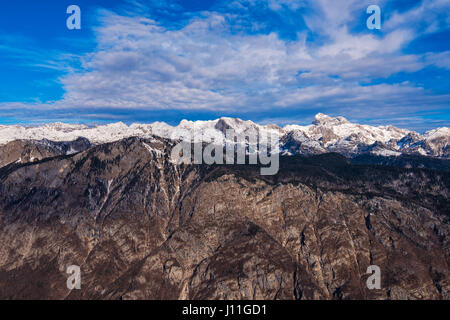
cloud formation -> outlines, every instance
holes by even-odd
[[[381,32],[374,32],[361,27],[355,30],[359,20],[367,5],[364,1],[351,0],[281,1],[270,0],[234,1],[211,11],[203,11],[189,17],[181,27],[172,27],[140,14],[121,14],[111,11],[102,11],[100,15],[101,26],[96,29],[97,49],[81,58],[81,66],[60,79],[66,93],[62,100],[43,105],[33,105],[33,108],[78,108],[82,110],[108,109],[159,110],[206,110],[218,112],[243,114],[273,112],[286,113],[295,110],[319,111],[349,116],[354,119],[405,116],[449,107],[450,94],[438,94],[411,81],[390,81],[397,74],[413,74],[428,67],[450,70],[450,52],[405,53],[405,49],[419,36],[448,28],[449,21],[438,12],[449,11],[449,2],[444,0],[424,1],[419,5],[403,12],[395,11],[385,15]],[[258,6],[270,10],[282,18],[286,12],[306,12],[302,17],[306,26],[297,32],[295,38],[285,39],[277,32],[258,32],[258,27],[248,23],[251,19],[248,12]],[[140,5],[140,13],[145,11],[145,5]]]

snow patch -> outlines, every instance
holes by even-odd
[[[153,148],[149,145],[143,142],[142,143],[144,146],[149,152],[151,154],[155,153],[157,157],[162,157],[163,155],[163,153],[159,150]]]

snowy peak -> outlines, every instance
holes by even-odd
[[[319,113],[315,117],[311,125],[307,126],[289,125],[284,127],[284,131],[289,134],[285,140],[289,150],[289,153],[293,153],[293,149],[299,150],[296,153],[310,153],[337,152],[349,156],[365,153],[388,156],[395,156],[404,153],[448,158],[450,155],[449,147],[450,141],[450,129],[445,127],[429,131],[423,136],[416,132],[391,126],[378,126],[362,125],[350,122],[343,117],[332,117]]]
[[[424,139],[428,140],[426,141],[431,141],[437,139],[443,138],[448,140],[449,138],[450,140],[450,128],[446,127],[442,127],[440,128],[434,129],[426,132],[424,135]]]
[[[42,127],[49,130],[55,130],[65,132],[71,132],[77,130],[81,130],[88,129],[88,127],[84,125],[71,124],[67,124],[59,122],[55,122],[57,123],[44,124]]]
[[[411,145],[409,149],[417,153],[422,155],[442,157],[446,158],[450,157],[450,128],[444,127],[428,131],[424,134],[423,139],[418,141]]]
[[[182,120],[176,127],[163,122],[157,122],[150,124],[132,124],[128,126],[121,122],[89,127],[84,125],[57,123],[46,124],[39,127],[26,127],[18,125],[0,125],[0,145],[16,140],[40,140],[45,139],[53,141],[73,141],[80,137],[86,138],[93,144],[100,144],[115,141],[134,136],[145,138],[156,136],[174,140],[185,139],[194,133],[194,141],[223,141],[227,129],[232,129],[237,133],[267,135],[273,133],[280,135],[281,146],[287,154],[314,154],[330,152],[336,152],[349,156],[365,153],[396,155],[404,153],[450,158],[450,129],[446,127],[431,130],[422,135],[416,132],[391,126],[372,126],[353,123],[342,117],[333,117],[320,113],[315,116],[311,125],[304,126],[296,125],[288,125],[282,128],[276,125],[259,125],[251,121],[234,118],[224,117],[215,120],[201,121],[194,121]]]
[[[228,119],[224,118],[222,118],[218,120],[214,127],[214,128],[218,130],[224,134],[225,134],[227,130],[234,129],[232,125],[232,124],[229,123]]]
[[[348,123],[348,120],[346,118],[342,117],[331,117],[327,115],[320,113],[319,113],[314,117],[314,121],[312,123],[315,125],[337,125],[345,123]]]
[[[270,131],[270,128],[266,128],[255,123],[249,120],[245,121],[238,118],[233,118],[221,117],[215,125],[215,129],[216,129],[223,133],[230,129],[235,131],[237,133],[246,133],[266,131]]]
[[[319,139],[322,135],[330,144],[342,139],[347,140],[354,140],[355,137],[364,143],[371,144],[378,141],[382,142],[386,142],[392,139],[399,139],[412,131],[401,129],[391,126],[377,126],[362,125],[350,122],[343,117],[337,117],[333,118],[322,114],[318,114],[313,122],[314,126],[307,127],[309,134]]]

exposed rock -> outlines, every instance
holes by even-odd
[[[67,142],[56,142],[45,139],[41,140],[17,140],[10,142],[5,145],[0,145],[0,167],[16,162],[20,163],[24,163],[36,161],[55,156],[71,154],[85,150],[91,146],[89,141],[85,138],[81,137],[73,141]]]
[[[258,166],[242,165],[207,166],[203,165],[173,165],[168,158],[173,142],[155,137],[151,139],[132,138],[93,147],[80,153],[42,160],[37,162],[0,168],[0,299],[9,299],[291,299],[450,299],[449,240],[449,173],[429,170],[351,165],[347,159],[335,153],[310,157],[282,157],[280,172],[274,176],[261,176]],[[80,265],[82,273],[82,289],[69,291],[66,287],[68,265]],[[368,265],[378,265],[381,269],[382,290],[369,290],[366,285]]]

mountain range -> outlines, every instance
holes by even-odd
[[[319,113],[311,126],[261,126],[249,121],[225,118],[212,121],[182,122],[175,128],[163,123],[125,125],[121,123],[95,127],[61,124],[51,124],[38,127],[4,126],[0,128],[0,267],[0,299],[367,299],[450,299],[450,173],[448,169],[448,128],[437,129],[423,134],[393,127],[374,127],[350,123],[343,118],[332,118]],[[198,129],[209,140],[220,137],[229,127],[244,133],[254,130],[280,133],[280,170],[273,176],[261,176],[258,165],[177,164],[170,160],[171,151],[186,130]],[[67,267],[77,265],[81,271],[81,289],[67,289]],[[370,289],[366,284],[369,274],[365,271],[374,264],[381,269],[381,289]]]
[[[313,123],[307,126],[287,125],[282,128],[276,125],[259,125],[251,121],[229,118],[222,118],[210,121],[190,121],[184,120],[177,126],[171,126],[163,122],[157,122],[150,124],[132,124],[128,126],[120,122],[106,125],[90,127],[83,125],[76,125],[59,123],[47,124],[39,127],[9,126],[0,126],[0,145],[19,140],[42,140],[58,142],[72,141],[82,137],[88,139],[93,145],[116,141],[124,138],[133,137],[149,138],[155,136],[174,140],[183,139],[184,133],[188,130],[196,132],[194,139],[206,141],[210,141],[224,136],[226,129],[232,129],[239,133],[252,132],[257,132],[261,134],[276,133],[280,138],[280,147],[282,154],[293,155],[297,154],[308,155],[335,152],[351,157],[363,154],[383,156],[417,155],[444,158],[450,158],[450,128],[444,127],[428,131],[422,135],[416,132],[391,126],[371,126],[352,123],[342,117],[330,117],[320,113],[315,116]]]

